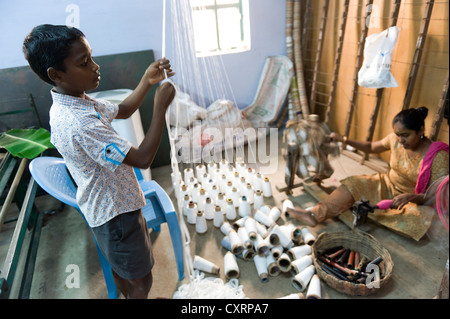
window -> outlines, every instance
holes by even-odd
[[[197,56],[205,56],[241,52],[249,50],[250,46],[248,4],[248,0],[190,0],[192,12],[196,52]]]

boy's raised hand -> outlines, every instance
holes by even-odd
[[[152,63],[148,68],[145,73],[145,74],[151,86],[165,79],[164,69],[166,71],[168,79],[169,78],[176,74],[172,71],[171,67],[170,62],[167,58],[162,58]]]

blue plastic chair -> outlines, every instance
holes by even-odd
[[[181,235],[176,212],[172,203],[166,192],[154,181],[144,181],[139,170],[135,170],[146,199],[147,204],[142,210],[144,216],[147,222],[148,227],[160,232],[160,224],[167,222],[174,250],[178,273],[179,281],[185,277],[184,270],[183,249]],[[79,208],[76,201],[76,188],[67,170],[64,159],[55,157],[39,157],[32,160],[29,165],[30,173],[38,184],[43,189],[49,194],[62,202],[75,208],[84,217]],[[108,292],[109,298],[114,299],[118,298],[117,289],[113,277],[111,267],[99,248],[94,235],[94,240],[96,245]]]

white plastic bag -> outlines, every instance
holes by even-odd
[[[391,72],[391,65],[392,55],[398,36],[400,29],[395,26],[389,28],[378,34],[373,34],[366,38],[366,41],[364,51],[364,62],[358,74],[358,82],[359,86],[370,88],[384,88],[397,87],[398,85],[394,77]]]

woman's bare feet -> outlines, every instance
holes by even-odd
[[[313,213],[307,210],[301,209],[287,208],[286,213],[293,218],[309,226],[313,227],[317,225],[317,221],[314,216]]]

